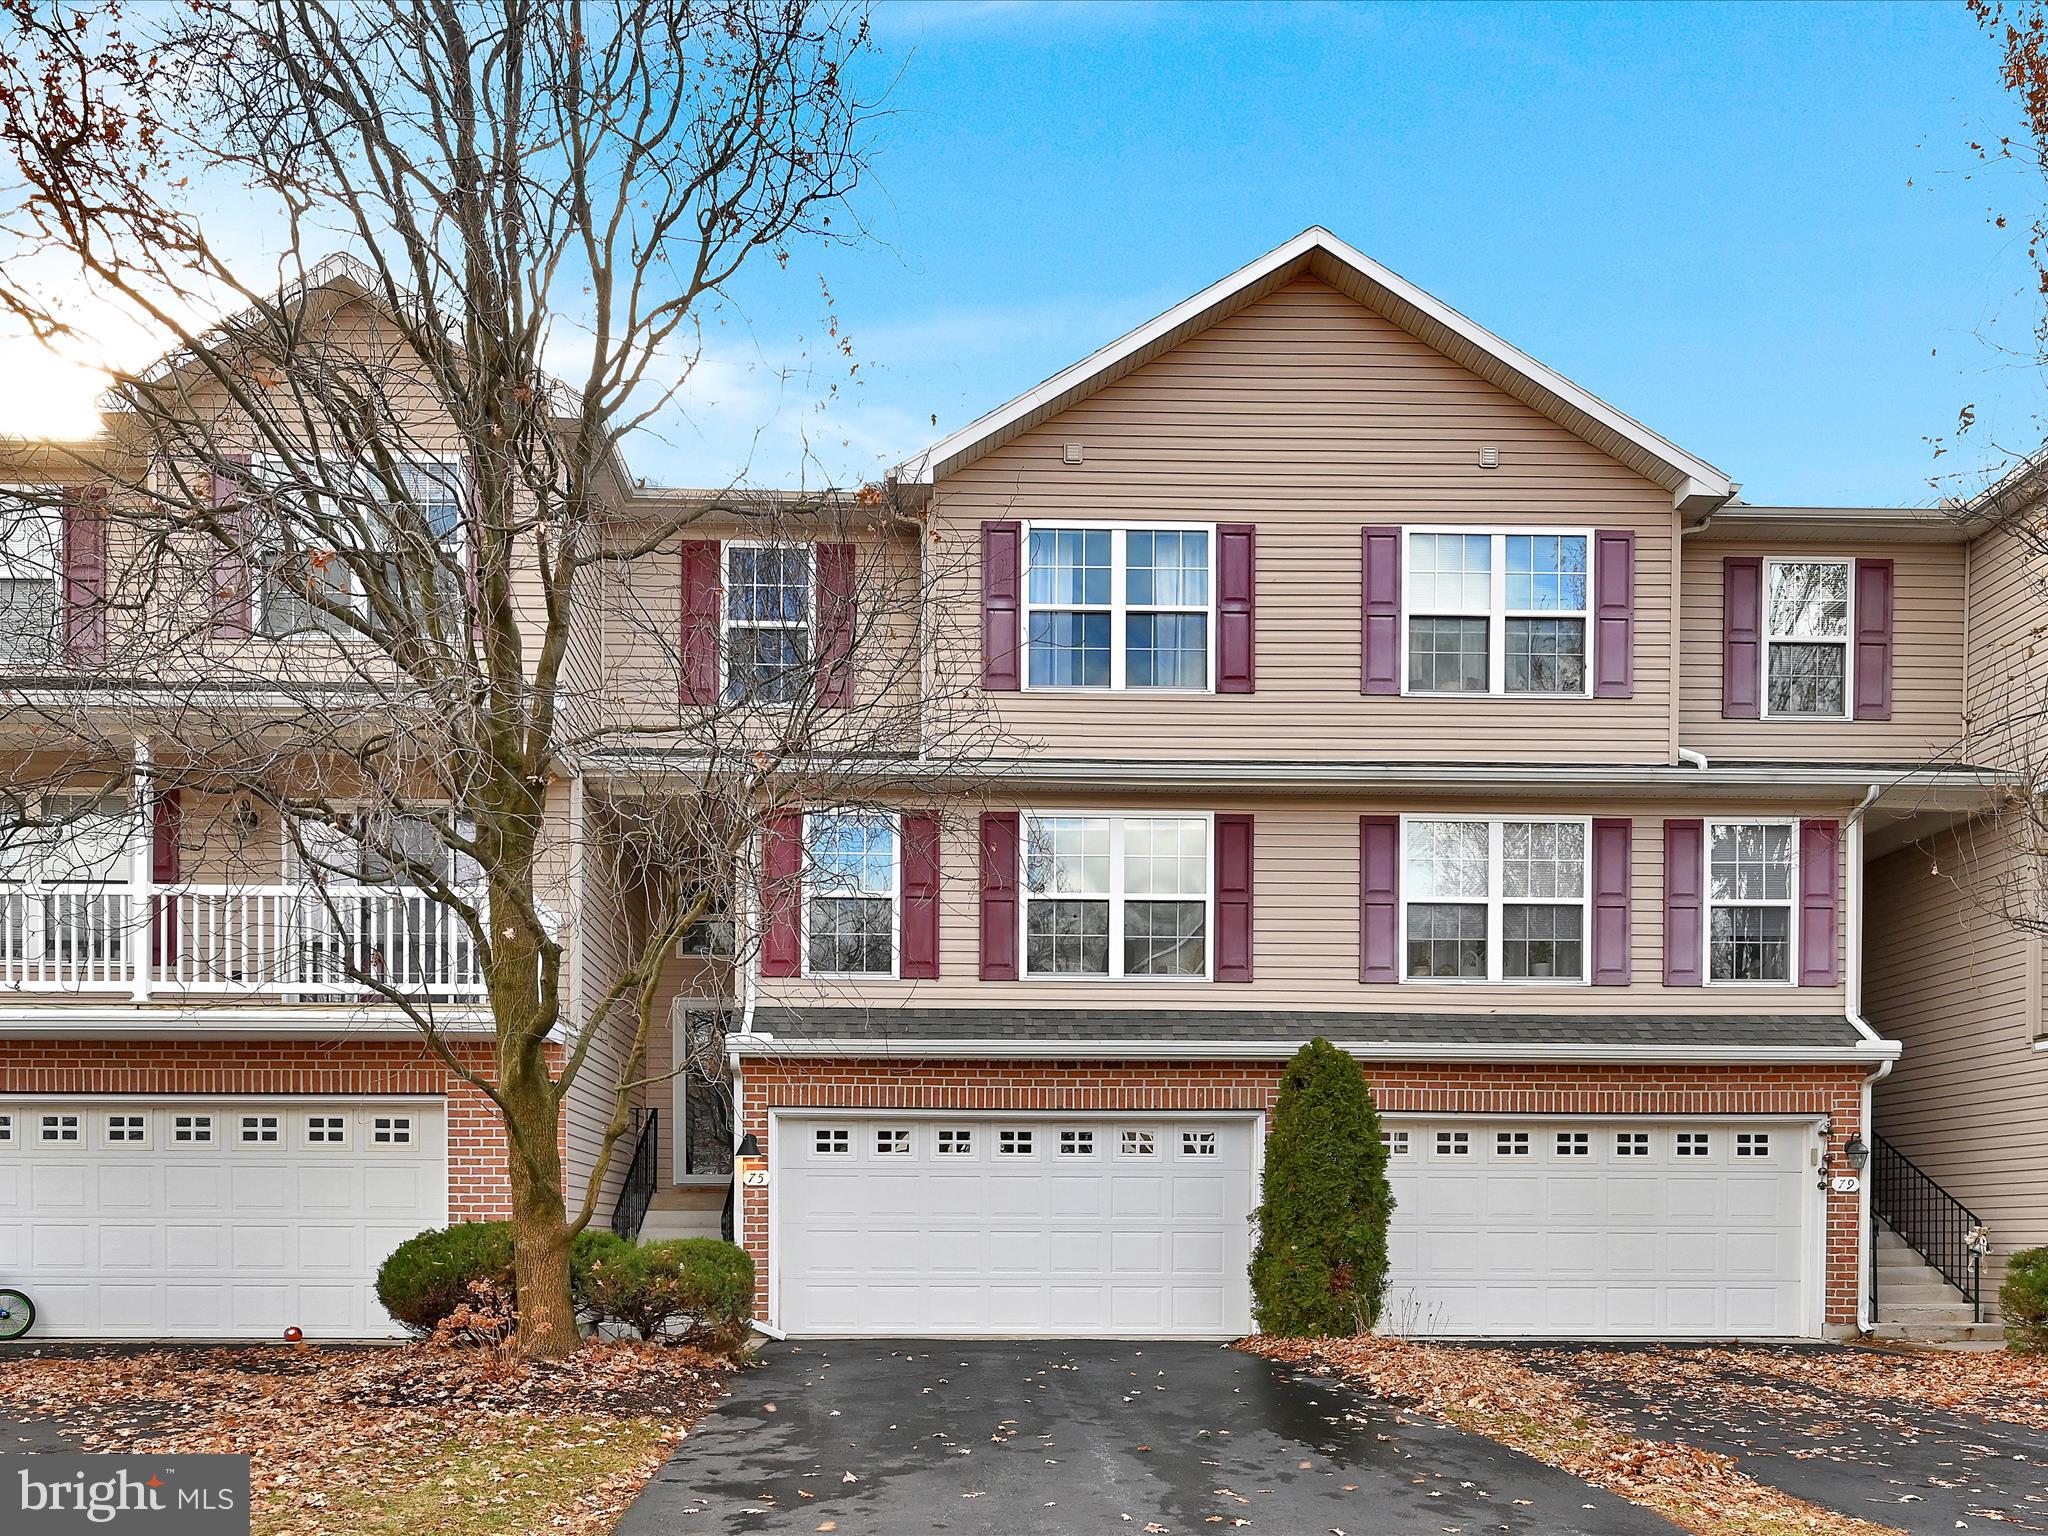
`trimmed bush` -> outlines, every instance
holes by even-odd
[[[735,1244],[714,1239],[689,1237],[634,1246],[620,1244],[593,1263],[583,1279],[580,1294],[585,1309],[595,1318],[629,1327],[646,1340],[669,1338],[722,1350],[735,1349],[746,1337],[752,1318],[754,1268],[751,1258]]]
[[[376,1283],[377,1299],[396,1320],[418,1336],[428,1336],[459,1307],[472,1301],[471,1285],[477,1281],[510,1294],[512,1287],[512,1234],[509,1222],[465,1223],[425,1231],[399,1245],[380,1267]]]
[[[2048,1246],[2017,1251],[2008,1257],[2006,1275],[1998,1294],[2009,1347],[2014,1352],[2029,1354],[2048,1354]]]
[[[423,1232],[401,1244],[380,1268],[375,1286],[379,1301],[396,1320],[420,1337],[430,1336],[462,1307],[476,1305],[479,1284],[510,1298],[514,1295],[512,1225],[507,1221],[459,1224]],[[613,1253],[632,1249],[608,1230],[587,1229],[574,1239],[570,1257],[572,1288],[583,1306],[585,1289],[594,1270]]]
[[[1376,1107],[1356,1060],[1319,1037],[1299,1050],[1283,1074],[1266,1148],[1258,1240],[1250,1268],[1254,1316],[1262,1334],[1344,1338],[1372,1330],[1378,1319],[1386,1287],[1388,1225],[1394,1205]]]

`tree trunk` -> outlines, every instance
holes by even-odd
[[[513,1141],[508,1151],[514,1249],[514,1274],[518,1304],[518,1341],[522,1353],[530,1358],[560,1358],[574,1352],[582,1343],[571,1290],[568,1257],[571,1240],[562,1185],[558,1138],[558,1112],[542,1050],[536,1045],[504,1052],[502,1091]]]

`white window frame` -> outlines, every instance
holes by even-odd
[[[1700,976],[1707,987],[1789,989],[1798,985],[1800,962],[1799,902],[1801,871],[1801,821],[1797,818],[1773,817],[1725,817],[1703,821],[1701,861],[1702,900]],[[1784,827],[1790,830],[1790,869],[1786,899],[1718,899],[1713,896],[1712,863],[1715,828],[1744,827]],[[1788,911],[1788,946],[1787,977],[1782,980],[1749,980],[1713,976],[1713,915],[1716,908],[1783,907]]]
[[[260,529],[250,529],[249,557],[253,568],[249,585],[251,626],[256,634],[268,640],[290,644],[362,638],[345,628],[325,628],[317,621],[311,626],[280,634],[268,631],[268,576],[264,568],[274,551]],[[461,482],[463,455],[447,453],[408,453],[397,461],[404,466],[433,465],[456,470],[457,517],[453,533],[452,549],[459,569],[466,560],[467,528],[460,500],[466,489]],[[361,572],[344,564],[350,611],[361,620],[369,618],[368,592],[364,589]],[[282,470],[285,462],[276,454],[257,454],[250,459],[249,472],[260,481],[266,470]]]
[[[1405,525],[1400,529],[1401,592],[1398,671],[1401,696],[1446,699],[1501,698],[1516,700],[1566,700],[1592,697],[1594,681],[1594,529],[1568,526],[1432,525]],[[1415,535],[1485,536],[1492,539],[1489,605],[1484,613],[1471,609],[1451,611],[1436,607],[1421,609],[1411,602],[1410,547]],[[1505,629],[1510,618],[1570,618],[1577,616],[1584,625],[1586,651],[1583,689],[1569,692],[1508,692],[1505,688]],[[1584,540],[1587,558],[1587,604],[1583,610],[1510,610],[1507,606],[1506,540],[1512,536],[1575,538]],[[1486,618],[1488,622],[1488,689],[1483,693],[1454,690],[1410,689],[1409,640],[1411,623],[1416,617]]]
[[[895,980],[900,976],[903,908],[902,891],[903,841],[901,813],[891,812],[870,812],[843,808],[804,813],[801,830],[804,862],[798,912],[800,975],[821,979],[865,981]],[[890,943],[890,964],[887,971],[833,971],[813,969],[810,954],[810,918],[814,887],[811,855],[813,820],[819,817],[849,817],[888,822],[891,830],[892,848],[889,897],[891,912]]]
[[[11,1111],[0,1112],[0,1147],[12,1147],[16,1145],[19,1121],[15,1113]]]
[[[259,1113],[240,1113],[235,1116],[236,1145],[285,1147],[289,1145],[286,1118],[283,1114],[274,1115]]]
[[[798,693],[815,686],[818,604],[817,577],[817,545],[813,542],[790,540],[727,539],[720,542],[718,584],[719,597],[718,696],[721,702],[743,703],[758,708],[790,708],[802,702],[801,697],[781,701],[756,699],[726,700],[731,681],[729,658],[734,627],[751,630],[775,629],[800,631],[807,641],[803,649],[807,671]],[[804,617],[800,622],[747,620],[735,625],[732,602],[729,597],[731,554],[735,550],[801,550],[805,575]]]
[[[221,1144],[218,1133],[220,1116],[213,1112],[199,1112],[183,1110],[166,1111],[165,1120],[166,1145],[173,1147],[213,1147]],[[182,1119],[187,1123],[182,1127],[177,1123]]]
[[[60,507],[35,505],[37,498],[56,494],[57,486],[24,482],[0,482],[0,504],[18,502],[22,518],[34,515],[42,520],[49,564],[46,569],[34,565],[35,554],[19,548],[27,540],[16,538],[17,553],[8,552],[5,542],[0,543],[0,579],[25,582],[47,581],[51,588],[51,625],[40,656],[17,656],[0,654],[0,666],[21,668],[52,664],[58,660],[63,638],[65,585],[64,560],[64,516]],[[14,511],[0,505],[0,541],[5,541],[13,530]]]
[[[1136,811],[1093,809],[1037,809],[1020,812],[1017,939],[1020,976],[1028,981],[1189,985],[1210,982],[1215,974],[1216,844],[1213,813],[1188,811]],[[1205,826],[1204,967],[1200,975],[1125,975],[1123,968],[1124,916],[1127,894],[1124,888],[1125,820],[1200,820]],[[1029,889],[1028,866],[1032,824],[1036,821],[1074,818],[1109,821],[1109,890],[1106,897],[1033,896]],[[1034,900],[1107,899],[1109,906],[1109,969],[1103,973],[1042,972],[1029,968],[1030,905]],[[1189,901],[1195,898],[1140,896],[1139,900],[1159,899]]]
[[[420,1140],[419,1118],[410,1111],[374,1110],[368,1114],[365,1140],[367,1149],[374,1151],[409,1151],[416,1148]]]
[[[1215,523],[1149,521],[1106,523],[1050,519],[1020,524],[1018,684],[1026,692],[1090,694],[1129,692],[1143,696],[1192,697],[1216,692],[1217,649],[1218,543]],[[1127,602],[1128,534],[1135,533],[1204,533],[1209,543],[1207,602],[1203,605],[1137,605],[1137,613],[1206,614],[1206,677],[1202,688],[1156,687],[1129,688],[1127,684],[1126,621],[1133,607]],[[1107,604],[1032,603],[1030,599],[1030,551],[1033,532],[1108,532],[1111,537],[1111,601]],[[1033,614],[1041,612],[1103,612],[1110,615],[1110,681],[1106,687],[1080,684],[1032,684],[1030,677],[1030,640]]]
[[[303,1149],[333,1150],[349,1148],[353,1143],[349,1114],[309,1113],[302,1117],[300,1129],[301,1135],[299,1146]],[[335,1122],[334,1126],[322,1123],[318,1128],[321,1134],[315,1139],[316,1122]],[[332,1134],[338,1126],[339,1140],[332,1139]]]
[[[1856,633],[1856,563],[1853,557],[1830,555],[1787,555],[1766,557],[1763,563],[1759,621],[1763,642],[1759,685],[1761,718],[1800,721],[1833,721],[1853,719],[1854,703],[1854,644]],[[1780,635],[1772,629],[1770,598],[1772,570],[1787,565],[1833,565],[1845,568],[1845,625],[1842,637]],[[1772,712],[1770,705],[1771,655],[1780,644],[1838,646],[1843,658],[1843,709],[1838,713]]]
[[[1400,953],[1399,982],[1413,986],[1456,986],[1565,987],[1590,985],[1593,941],[1592,922],[1592,869],[1591,816],[1523,815],[1485,816],[1444,812],[1401,816],[1398,913]],[[1483,977],[1418,977],[1407,974],[1408,918],[1413,883],[1407,878],[1412,825],[1438,822],[1480,822],[1488,825],[1488,889],[1484,901],[1487,917],[1487,974]],[[1577,976],[1509,977],[1504,974],[1504,906],[1574,906],[1570,898],[1506,897],[1504,893],[1504,826],[1509,823],[1575,825],[1583,831],[1583,891],[1576,903],[1582,912],[1581,971]],[[1418,905],[1481,905],[1475,898],[1418,898]]]
[[[147,1150],[153,1147],[153,1118],[147,1110],[119,1109],[105,1112],[99,1116],[100,1145],[110,1150],[132,1149]],[[117,1121],[139,1121],[138,1127],[121,1126],[121,1130],[139,1129],[140,1136],[121,1135],[117,1137],[115,1133]]]

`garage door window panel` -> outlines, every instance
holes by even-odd
[[[1707,946],[1707,980],[1713,982],[1791,984],[1796,975],[1797,824],[1788,822],[1708,822],[1707,829],[1709,858]]]
[[[1024,913],[1026,973],[1031,976],[1202,980],[1208,977],[1211,914],[1211,823],[1208,817],[1163,817],[1040,815],[1025,819]]]
[[[103,1125],[104,1144],[110,1147],[125,1148],[140,1148],[149,1145],[149,1118],[141,1113],[119,1113],[106,1116]]]
[[[45,1144],[80,1144],[83,1140],[81,1116],[74,1114],[46,1114],[39,1118],[38,1139]]]
[[[873,1150],[874,1156],[878,1158],[890,1158],[907,1157],[913,1155],[912,1133],[909,1128],[883,1127],[876,1129]]]
[[[242,1116],[238,1135],[242,1144],[275,1145],[281,1141],[281,1128],[280,1117],[273,1115]]]
[[[0,1147],[12,1147],[16,1142],[16,1120],[12,1114],[0,1114]]]
[[[1403,820],[1404,864],[1401,884],[1407,979],[1414,981],[1585,982],[1587,959],[1589,821],[1581,819],[1532,820],[1407,818]]]
[[[304,1145],[310,1148],[324,1148],[345,1146],[348,1138],[346,1118],[339,1115],[314,1115],[306,1117],[303,1136]]]
[[[214,1120],[211,1115],[181,1113],[171,1116],[171,1141],[174,1146],[185,1145],[213,1145],[215,1140]]]

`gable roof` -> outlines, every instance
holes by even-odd
[[[1699,459],[1552,370],[1320,227],[1315,226],[905,461],[889,473],[898,483],[929,484],[942,479],[1304,274],[1337,289],[1665,489],[1680,512],[1701,515],[1729,499],[1737,488],[1719,468]]]

